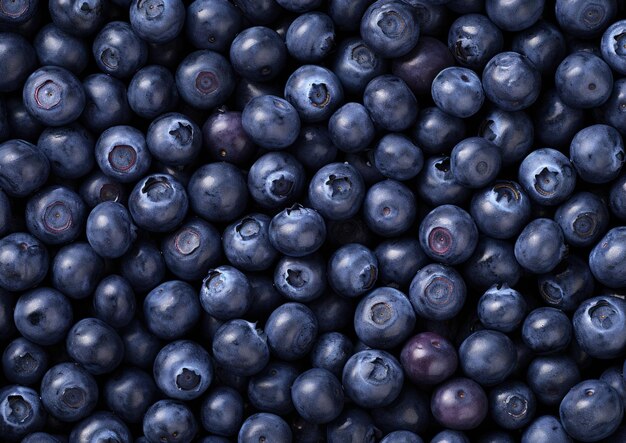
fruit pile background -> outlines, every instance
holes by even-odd
[[[363,443],[505,443],[626,442],[626,182],[624,138],[626,131],[626,2],[617,0],[0,0],[0,441],[28,443]]]

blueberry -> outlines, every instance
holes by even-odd
[[[196,139],[201,137],[205,149],[213,161],[223,160],[238,165],[247,163],[256,152],[257,148],[245,132],[242,125],[242,112],[230,111],[220,108],[207,119],[202,128],[202,134],[193,133],[194,137],[192,145],[186,134],[186,128],[174,129],[177,142],[186,147],[185,151],[190,150],[192,146],[195,153],[201,149],[195,146]],[[162,151],[163,160],[171,162],[173,156],[169,149]],[[154,141],[160,143],[160,136]],[[150,138],[148,134],[148,144],[150,148]],[[192,120],[188,124],[193,128]],[[186,163],[191,162],[191,157],[185,156],[190,160]],[[183,143],[184,140],[189,140]]]
[[[122,443],[131,443],[132,439],[132,435],[125,422],[112,413],[107,411],[101,411],[95,413],[84,419],[73,428],[69,437],[71,441],[95,441],[108,439]]]
[[[357,408],[346,408],[339,417],[327,425],[327,430],[326,434],[328,443],[339,443],[353,439],[360,441],[375,441],[382,436],[381,431],[374,424],[372,418],[365,410]]]
[[[67,296],[76,299],[86,298],[92,294],[100,280],[103,271],[104,263],[103,259],[99,256],[89,244],[85,242],[75,242],[60,248],[53,260],[51,268],[51,281],[53,286]]]
[[[523,111],[517,111],[511,112],[502,110],[494,107],[485,115],[479,127],[478,135],[492,142],[499,147],[503,166],[510,166],[522,160],[528,153],[531,147],[535,133],[535,129],[529,116]]]
[[[86,129],[76,123],[66,127],[52,127],[46,128],[40,136],[37,145],[48,159],[52,173],[62,178],[73,179],[80,178],[88,174],[92,169],[95,163],[94,152],[95,139]]]
[[[519,167],[518,180],[530,198],[537,203],[548,206],[555,206],[565,201],[573,193],[576,182],[576,173],[566,156],[553,148],[543,148],[533,151],[524,158]]]
[[[37,392],[33,389],[18,385],[9,385],[3,387],[0,391],[0,409],[2,413],[0,417],[0,430],[5,438],[9,441],[18,441],[28,434],[42,430],[45,425],[47,415]]]
[[[37,56],[34,48],[26,38],[16,33],[8,32],[2,32],[0,35],[0,56],[4,60],[3,65],[0,69],[0,92],[10,92],[18,90],[32,71],[36,69],[37,63]]]
[[[606,296],[598,296],[586,300],[579,305],[572,318],[573,329],[575,337],[582,350],[594,358],[603,359],[608,359],[616,357],[622,354],[626,348],[626,337],[624,333],[626,326],[626,302],[616,297]]]
[[[45,155],[45,153],[34,145],[24,140],[17,139],[6,141],[0,144],[0,185],[5,193],[12,197],[26,197],[42,186],[47,179],[50,171],[50,163]]]
[[[125,362],[145,370],[151,369],[155,358],[162,345],[159,339],[148,331],[142,322],[135,318],[127,327],[120,331],[120,335],[124,344],[125,353],[124,358]]]
[[[416,434],[412,432],[408,431],[395,431],[386,435],[381,441],[381,443],[391,443],[395,442],[400,443],[423,443],[423,440]]]
[[[48,368],[49,356],[44,348],[22,337],[19,337],[7,344],[2,355],[2,370],[7,380],[12,383],[23,385],[34,385],[38,383]]]
[[[69,189],[61,186],[54,186],[45,189],[34,195],[26,204],[25,218],[27,227],[30,232],[46,244],[61,244],[68,243],[76,239],[82,231],[86,215],[86,207],[83,201],[76,193]]]
[[[489,18],[482,14],[470,13],[471,14],[462,15],[453,22],[448,31],[447,43],[450,51],[458,63],[471,69],[479,70],[483,68],[491,58],[500,52],[504,45],[503,36],[501,31]]]
[[[191,442],[198,430],[198,424],[191,409],[185,404],[181,402],[168,399],[158,401],[149,407],[143,418],[142,429],[149,443],[154,443],[158,442],[169,443],[183,442],[187,443]]]
[[[520,31],[528,28],[537,22],[543,13],[544,7],[544,0],[534,0],[530,1],[520,0],[516,1],[494,0],[487,0],[485,3],[486,12],[490,19],[501,29],[507,31]]]
[[[348,31],[355,31],[359,29],[359,22],[370,2],[369,0],[330,0],[328,6],[329,14],[333,21],[340,29]]]
[[[178,277],[185,280],[197,280],[203,278],[210,267],[217,265],[221,256],[220,237],[218,231],[212,225],[197,217],[193,217],[186,222],[177,230],[172,232],[163,240],[161,247],[163,258],[168,269]]]
[[[478,76],[470,69],[462,67],[448,67],[439,72],[432,82],[431,91],[433,100],[438,107],[443,111],[456,117],[463,118],[467,118],[477,113],[482,106],[484,101],[484,94],[481,82]]]
[[[341,150],[349,153],[360,152],[367,148],[373,140],[375,135],[375,127],[365,107],[359,103],[351,102],[344,105],[335,112],[330,118],[328,125],[328,134],[334,145]]]
[[[249,194],[256,203],[265,209],[281,209],[298,199],[303,191],[306,183],[304,167],[292,155],[284,152],[270,152],[261,156],[251,165],[247,179],[247,185]],[[327,215],[314,205],[312,206],[325,216]]]
[[[83,88],[85,92],[86,100],[85,108],[81,117],[82,123],[91,130],[95,132],[101,132],[113,126],[124,125],[129,123],[131,118],[131,110],[128,103],[126,85],[118,79],[109,75],[98,73],[87,76],[83,81]]]
[[[304,63],[318,63],[327,57],[330,52],[334,50],[335,46],[335,32],[333,20],[326,14],[319,12],[309,12],[298,16],[290,24],[285,37],[285,41],[286,47],[290,55],[297,60]],[[278,63],[276,68],[279,70],[282,64]]]
[[[609,222],[609,213],[605,204],[597,195],[587,192],[581,192],[575,194],[563,204],[558,207],[554,217],[557,222],[563,231],[563,234],[568,244],[578,247],[586,247],[594,245],[598,240],[600,236],[606,232]]]
[[[295,141],[300,130],[300,118],[296,109],[289,101],[273,95],[265,95],[253,99],[246,105],[242,113],[242,127],[249,138],[255,143],[264,148],[271,150],[276,150],[285,149]]]
[[[309,422],[316,423],[327,423],[338,417],[343,408],[344,398],[342,386],[336,376],[326,369],[314,368],[300,374],[293,382],[291,389],[291,394],[294,406],[299,415]]]
[[[163,232],[170,231],[181,223],[187,213],[188,205],[188,198],[184,187],[171,176],[164,174],[145,175],[135,186],[129,197],[128,207],[135,223],[141,228],[154,232]]]
[[[562,354],[554,354],[556,355],[538,356],[531,361],[526,372],[526,377],[528,384],[540,402],[546,405],[557,405],[574,385],[581,381],[581,376],[580,371],[576,363],[572,358]]]
[[[152,378],[148,373],[136,368],[131,367],[124,369],[108,378],[103,388],[103,395],[109,409],[127,423],[140,423],[148,407],[156,401],[157,393],[157,388]]]
[[[336,109],[342,104],[344,97],[344,92],[339,78],[329,69],[316,65],[303,65],[295,70],[289,77],[285,85],[284,94],[285,99],[296,109],[302,122],[317,122],[328,119]]]
[[[487,396],[481,386],[472,380],[465,378],[453,378],[443,383],[436,388],[431,397],[431,409],[434,417],[441,425],[454,430],[469,430],[478,427],[488,414],[488,401]],[[454,440],[433,440],[436,441],[456,441]]]
[[[258,213],[252,213],[234,222],[225,229],[222,235],[223,250],[230,263],[243,270],[252,271],[258,271],[268,269],[273,263],[277,256],[277,252],[270,242],[269,233],[269,227],[271,219],[267,215]],[[219,235],[216,231],[213,237],[218,238]]]
[[[230,47],[230,58],[233,68],[238,74],[247,79],[253,81],[268,81],[273,79],[280,74],[286,63],[287,59],[287,48],[284,41],[274,30],[263,26],[256,26],[244,30],[235,37]]]
[[[608,124],[619,130],[621,134],[625,134],[626,132],[623,115],[626,110],[626,106],[623,106],[626,86],[626,81],[623,79],[619,79],[614,82],[612,92],[609,98],[600,109],[604,123]]]
[[[154,362],[153,373],[155,382],[159,389],[169,397],[174,399],[188,401],[199,397],[207,390],[213,379],[213,369],[208,352],[197,343],[187,340],[180,340],[169,343],[159,351]]]
[[[559,65],[555,73],[555,87],[562,101],[571,107],[583,109],[600,106],[608,100],[613,87],[613,76],[610,68],[600,57],[586,51],[577,51],[567,56]]]
[[[256,328],[255,324],[246,321],[242,319],[234,319],[226,322],[218,329],[212,343],[212,348],[213,356],[217,364],[224,366],[228,371],[236,375],[245,376],[250,376],[258,373],[269,363],[270,353],[268,345],[268,339],[264,332]]]
[[[487,99],[500,108],[506,111],[517,111],[527,108],[536,101],[540,93],[541,79],[539,72],[528,58],[518,53],[510,51],[500,53],[494,56],[486,65],[482,75],[482,83]]]
[[[595,278],[601,283],[607,286],[616,288],[623,287],[626,283],[626,276],[623,271],[623,258],[624,251],[622,245],[623,240],[626,235],[626,227],[617,227],[608,231],[598,242],[591,251],[589,258],[589,266]]]
[[[569,255],[561,264],[550,273],[541,275],[537,281],[540,296],[547,304],[565,311],[574,311],[582,301],[588,298],[592,295],[594,288],[594,278],[586,261],[575,255]]]
[[[121,259],[121,273],[130,283],[136,291],[150,291],[155,287],[164,279],[165,275],[166,265],[160,250],[151,242],[141,240],[134,243],[127,253]]]
[[[617,12],[617,3],[613,0],[602,0],[591,3],[580,0],[569,1],[561,0],[557,0],[555,6],[555,17],[559,25],[566,32],[572,35],[582,38],[588,38],[600,35],[612,20]]]
[[[363,103],[373,121],[381,128],[388,131],[402,131],[408,129],[415,121],[419,110],[416,98],[405,82],[399,77],[387,74],[378,76],[372,79],[367,85],[363,93]],[[393,2],[398,0],[390,0]]]
[[[281,12],[281,6],[274,0],[240,0],[237,5],[242,11],[247,19],[254,24],[266,25],[276,21]]]
[[[248,198],[245,179],[241,171],[234,165],[224,162],[217,162],[202,165],[193,173],[187,186],[187,192],[191,209],[198,215],[211,222],[230,222],[241,216],[245,211]]]
[[[501,239],[507,239],[515,236],[521,231],[530,218],[531,214],[531,204],[527,195],[518,183],[513,181],[498,181],[474,193],[470,207],[470,213],[478,228],[482,233],[491,237]]]
[[[338,152],[337,146],[333,142],[326,126],[318,125],[308,125],[302,127],[300,132],[294,144],[290,147],[290,151],[295,157],[305,168],[311,171],[316,171],[326,165],[332,163],[336,159]]]
[[[583,441],[596,441],[610,435],[617,429],[623,418],[623,407],[618,393],[607,383],[601,380],[589,379],[574,386],[563,399],[559,407],[560,420],[566,432],[575,439]]]
[[[460,365],[466,375],[484,386],[493,386],[498,384],[505,380],[514,371],[517,358],[517,352],[514,344],[510,338],[501,332],[492,330],[480,330],[473,333],[462,342],[459,348],[459,359]]]
[[[406,232],[414,222],[416,217],[417,207],[415,197],[410,189],[399,181],[388,179],[375,184],[368,190],[363,203],[363,212],[365,221],[370,230],[379,235],[386,237],[395,236]]]
[[[111,372],[122,362],[124,348],[122,340],[114,329],[103,321],[96,318],[84,318],[74,324],[67,334],[66,341],[67,351],[70,357],[83,366],[86,370],[95,375],[98,375]]]
[[[151,163],[151,156],[147,147],[144,134],[136,128],[131,126],[124,125],[120,126],[113,126],[107,129],[101,134],[96,143],[95,150],[95,154],[96,162],[103,173],[123,183],[127,183],[136,181],[145,175],[149,168]]]
[[[392,60],[391,72],[405,81],[415,95],[426,95],[430,94],[432,82],[441,70],[454,65],[454,59],[444,42],[429,36],[421,36],[413,49],[403,56]],[[416,7],[418,14],[423,13],[423,18],[435,20],[444,19],[444,14],[437,15],[437,11],[446,11],[442,8],[420,1]],[[424,28],[423,21],[420,26],[423,33],[428,33],[428,29]],[[435,25],[435,30],[440,31],[441,27]]]
[[[464,432],[447,429],[436,434],[431,441],[431,443],[470,443],[469,439]]]
[[[130,23],[134,31],[143,39],[152,43],[165,43],[174,39],[177,35],[181,33],[185,19],[185,6],[181,0],[132,0],[130,7]]]
[[[99,395],[98,386],[94,377],[81,366],[75,363],[66,362],[58,364],[50,368],[43,377],[40,390],[41,400],[45,408],[51,416],[63,422],[74,422],[89,416],[96,407]]]
[[[530,312],[524,321],[522,328],[522,338],[527,346],[537,354],[552,353],[562,351],[566,348],[572,337],[572,325],[568,317],[561,310],[551,307],[541,307]]]
[[[320,297],[326,288],[326,264],[320,255],[314,254],[309,256],[297,257],[284,256],[279,260],[274,269],[273,281],[275,289],[279,292],[281,296],[290,300],[300,302],[310,302]]]
[[[260,411],[283,415],[290,413],[295,409],[292,400],[291,388],[295,380],[300,374],[296,367],[290,364],[279,361],[270,361],[264,369],[255,375],[251,377],[247,387],[247,395],[250,402],[256,409]]]
[[[148,47],[145,41],[142,40],[127,22],[117,21],[113,21],[106,24],[99,32],[93,42],[92,53],[99,70],[114,77],[122,79],[130,77],[140,68],[146,64],[148,56]]]
[[[545,20],[539,20],[533,25],[514,35],[511,44],[511,49],[527,57],[542,75],[551,75],[555,70],[558,65],[567,54],[566,40],[560,29],[552,23]],[[531,3],[537,4],[542,2],[536,1]]]
[[[487,185],[495,179],[499,173],[502,162],[500,151],[496,145],[487,139],[480,137],[470,137],[459,142],[453,149],[450,156],[450,165],[455,181],[463,186],[470,188],[480,188]]]
[[[520,265],[531,272],[539,274],[550,272],[558,265],[565,256],[568,248],[564,242],[563,232],[557,223],[549,219],[543,218],[539,218],[528,223],[518,237],[515,243],[515,256]]]
[[[560,421],[556,417],[549,415],[544,415],[533,420],[530,424],[524,431],[521,437],[521,443],[530,443],[538,441],[550,441],[554,443],[570,443],[573,442],[563,428]]]
[[[49,24],[42,27],[35,37],[33,43],[40,65],[53,65],[62,67],[76,74],[82,73],[87,66],[89,61],[89,49],[87,43],[83,40],[62,30],[57,26],[53,24]]]
[[[244,415],[244,401],[240,394],[232,388],[226,387],[217,387],[210,390],[203,400],[201,408],[201,423],[204,429],[213,434],[228,436],[236,434],[243,421]]]
[[[361,19],[360,34],[363,39],[374,51],[391,58],[402,56],[409,52],[418,43],[420,29],[416,12],[409,4],[398,0],[378,0],[368,7]]]
[[[342,382],[346,395],[357,405],[366,408],[377,408],[387,406],[395,400],[401,392],[404,379],[404,375],[401,366],[394,356],[385,351],[379,350],[365,350],[356,353],[347,361],[343,371]]]
[[[406,341],[401,351],[400,360],[405,374],[408,379],[414,383],[420,385],[436,385],[446,380],[455,373],[458,365],[458,358],[456,350],[453,345],[445,338],[433,332],[422,332],[412,337]]]
[[[247,311],[252,301],[253,295],[247,277],[241,271],[231,266],[226,265],[209,270],[207,275],[202,282],[199,298],[203,309],[212,316],[222,320],[228,320],[236,318],[241,318]]]
[[[294,257],[301,257],[312,254],[320,248],[324,242],[326,237],[326,226],[323,218],[315,209],[306,208],[299,204],[295,204],[289,208],[287,208],[273,217],[268,227],[269,235],[269,239],[273,247],[283,254]]]
[[[424,162],[423,154],[420,148],[414,144],[405,136],[397,134],[387,134],[380,139],[374,151],[374,160],[376,168],[384,175],[389,178],[401,181],[414,178],[422,169]]]
[[[416,178],[417,192],[420,198],[429,205],[434,206],[449,204],[457,205],[462,204],[471,196],[471,190],[457,183],[453,175],[450,165],[450,157],[445,155],[434,155],[425,160],[423,168]]]
[[[356,243],[351,243],[337,249],[331,257],[328,263],[328,280],[331,287],[339,294],[348,297],[358,297],[373,288],[376,282],[378,275],[378,261],[375,255],[371,250],[364,246]]]
[[[362,93],[369,81],[385,72],[387,67],[387,62],[382,56],[373,51],[371,47],[364,41],[357,37],[349,37],[339,42],[332,64],[332,70],[340,80],[345,92],[352,94],[358,94]],[[353,6],[357,2],[352,2]],[[332,4],[330,13],[332,14]]]
[[[250,307],[246,315],[250,319],[261,319],[265,320],[271,312],[283,302],[283,297],[274,286],[272,277],[262,273],[246,273],[251,287],[251,291],[255,294]]]
[[[91,35],[97,31],[100,27],[102,22],[105,18],[104,12],[108,6],[101,0],[91,0],[87,1],[73,0],[54,0],[49,3],[48,7],[52,20],[58,27],[64,31],[77,36],[84,37]]]
[[[624,146],[620,133],[611,126],[598,124],[584,128],[575,135],[570,146],[570,159],[580,178],[590,183],[606,183],[613,180],[618,176],[625,159]]]
[[[63,443],[60,436],[56,436],[43,432],[35,432],[29,434],[21,440],[22,443]]]
[[[465,302],[466,294],[465,282],[461,276],[454,268],[444,265],[432,263],[420,269],[415,275],[409,288],[409,298],[417,315],[426,318],[431,318],[437,320],[447,320],[452,318],[460,312]]]
[[[513,331],[520,326],[526,315],[527,307],[527,302],[521,293],[505,284],[495,284],[488,289],[479,299],[477,309],[478,316],[482,324],[488,329],[492,329],[507,333]]]
[[[389,432],[401,430],[414,433],[422,433],[429,427],[431,420],[429,396],[409,385],[405,385],[399,396],[390,405],[380,408],[372,410],[372,414],[376,425],[384,432]]]
[[[365,344],[377,349],[386,349],[393,348],[405,341],[415,326],[415,313],[406,295],[398,290],[391,288],[379,288],[372,291],[360,300],[354,315],[354,327],[357,337]]]
[[[626,58],[624,58],[624,33],[626,24],[626,20],[619,20],[608,27],[603,33],[600,48],[604,61],[614,70],[621,74],[626,74]]]
[[[319,336],[311,352],[311,365],[315,368],[320,368],[328,370],[336,376],[340,377],[342,373],[344,365],[353,353],[353,345],[350,339],[345,335],[338,332],[328,332]]]
[[[187,7],[185,26],[184,30],[187,37],[196,48],[201,49],[208,49],[220,52],[226,51],[241,28],[242,22],[242,13],[236,6],[225,0],[196,0]]]
[[[308,190],[308,196],[311,206],[327,219],[334,220],[346,220],[357,214],[365,197],[365,185],[362,176],[353,166],[345,163],[331,163],[319,169],[311,179]]]
[[[422,250],[417,239],[406,237],[387,240],[379,243],[374,252],[378,261],[378,280],[384,285],[394,287],[402,290],[408,288],[411,281],[417,271],[428,263],[428,259]]]
[[[177,89],[182,99],[192,107],[207,110],[222,104],[232,93],[235,86],[235,82],[232,67],[225,57],[216,52],[209,50],[198,50],[190,54],[178,65],[175,76]],[[180,0],[174,0],[182,4]]]
[[[143,303],[143,311],[146,328],[159,338],[170,340],[182,337],[192,329],[199,319],[201,309],[196,290],[190,284],[180,281],[172,280],[161,284],[150,291],[146,296]]]
[[[92,209],[87,219],[86,228],[86,232],[89,243],[96,253],[105,258],[119,258],[127,252],[136,238],[136,226],[132,223],[130,214],[126,208],[120,203],[107,201],[100,204]]]
[[[468,285],[480,290],[484,290],[495,284],[507,284],[514,287],[518,282],[522,274],[522,270],[515,256],[513,243],[507,241],[495,239],[487,236],[481,236],[472,256],[464,263],[462,271],[464,279]]]
[[[121,276],[112,274],[100,281],[93,295],[93,305],[95,317],[96,317],[115,328],[120,328],[129,324],[132,320],[135,314],[136,306],[135,294],[129,282]]]
[[[255,443],[262,439],[268,442],[272,441],[288,443],[292,443],[292,433],[288,424],[279,416],[274,414],[261,412],[262,413],[256,413],[248,417],[243,423],[238,434],[238,443]]]
[[[318,333],[318,326],[316,318],[312,311],[306,306],[300,303],[289,302],[282,305],[275,309],[270,315],[265,325],[265,331],[270,350],[277,357],[287,361],[300,359],[310,352],[313,346]]]
[[[131,108],[137,115],[143,118],[150,119],[154,118],[174,108],[178,101],[178,94],[172,73],[166,68],[156,65],[151,65],[143,68],[135,73],[128,86],[128,101]]]
[[[440,206],[430,211],[422,221],[419,230],[419,238],[420,244],[425,253],[432,259],[448,265],[455,265],[465,262],[474,251],[478,242],[478,230],[471,216],[464,210],[457,206],[448,204]]]
[[[18,25],[26,23],[35,16],[38,9],[39,4],[38,0],[21,0],[14,3],[5,1],[1,3],[2,8],[0,8],[0,22],[9,25]]]
[[[44,125],[33,115],[28,110],[25,105],[21,96],[11,96],[6,101],[6,121],[8,125],[7,129],[11,129],[11,136],[28,142],[35,143],[38,137],[44,129]],[[8,134],[5,134],[4,140]]]
[[[522,382],[516,381],[511,381],[500,384],[489,392],[489,406],[490,414],[495,423],[501,427],[508,430],[521,429],[531,422],[534,417],[537,406],[537,402],[535,396],[529,387]]]
[[[21,291],[32,288],[42,282],[48,272],[49,260],[48,252],[44,244],[30,234],[17,232],[8,235],[0,239],[0,287],[10,291]]]

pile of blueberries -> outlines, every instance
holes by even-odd
[[[0,441],[11,443],[376,443],[507,443],[626,442],[626,150],[626,0],[101,0],[0,0]]]

